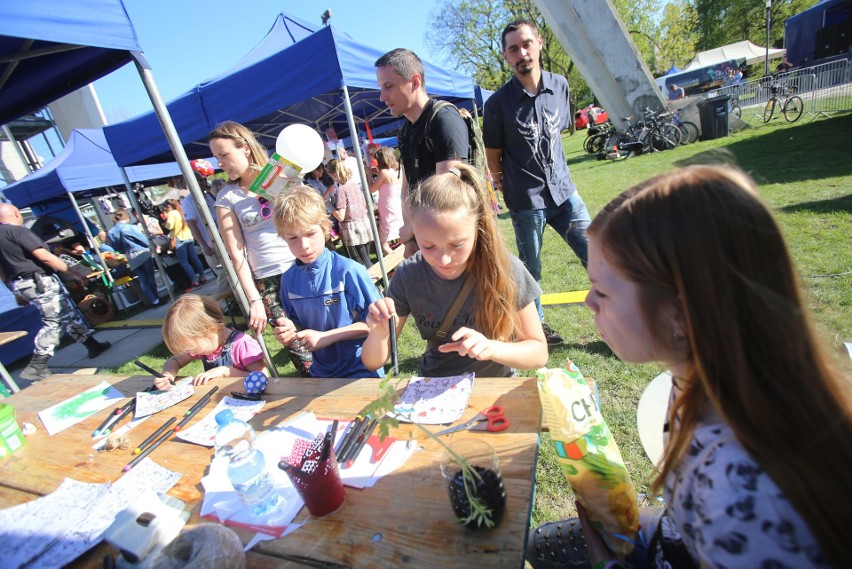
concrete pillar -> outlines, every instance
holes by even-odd
[[[592,90],[602,107],[606,109],[612,122],[621,128],[627,127],[625,117],[634,116],[639,117],[646,107],[658,110],[666,108],[666,103],[659,91],[649,70],[610,0],[535,0],[547,23]]]

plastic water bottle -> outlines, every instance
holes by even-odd
[[[265,459],[263,453],[255,447],[255,432],[249,424],[236,418],[231,410],[226,409],[215,415],[218,428],[214,441],[217,457],[228,459],[228,476],[235,490],[242,501],[252,508],[255,515],[263,515],[271,513],[279,506],[280,498],[276,492],[269,473],[265,471]]]

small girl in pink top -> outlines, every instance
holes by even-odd
[[[194,360],[201,359],[205,370],[192,378],[192,385],[200,385],[218,377],[246,377],[250,371],[260,371],[268,375],[260,346],[256,340],[240,331],[227,328],[224,324],[224,315],[218,303],[213,297],[188,294],[177,299],[167,312],[163,322],[163,336],[167,347],[174,354],[163,366],[163,377],[153,379],[158,390],[169,390],[180,369]]]

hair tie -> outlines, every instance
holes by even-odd
[[[454,175],[460,179],[461,179],[461,173],[459,169],[455,167],[451,167],[448,169],[448,173],[454,174]]]

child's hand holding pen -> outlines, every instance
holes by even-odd
[[[295,324],[289,319],[282,316],[271,322],[275,336],[282,345],[286,346],[290,346],[295,339],[297,330]]]
[[[378,329],[386,334],[389,334],[389,328],[386,328],[390,322],[392,317],[396,316],[394,301],[390,298],[385,297],[376,301],[369,306],[368,313],[366,320],[366,324],[371,332]]]
[[[159,377],[154,377],[154,384],[157,390],[167,391],[171,389],[175,382],[175,378],[170,372],[162,371]]]

